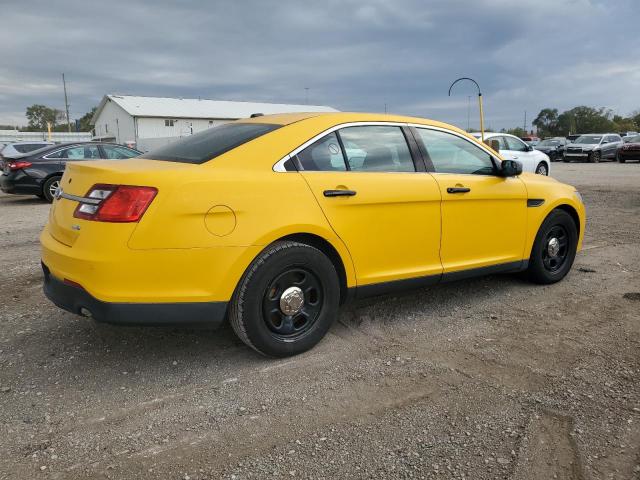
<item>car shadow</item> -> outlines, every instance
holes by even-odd
[[[127,327],[102,324],[68,313],[49,305],[42,299],[34,329],[14,338],[12,349],[22,353],[15,367],[5,372],[5,383],[22,383],[29,382],[47,384],[52,370],[64,369],[65,373],[90,390],[100,391],[103,377],[120,385],[130,385],[131,379],[122,378],[122,372],[128,372],[151,383],[157,379],[164,384],[177,385],[196,380],[198,376],[228,378],[271,365],[280,360],[262,356],[243,344],[237,337],[228,323],[215,330],[174,327]],[[504,306],[504,297],[522,288],[524,282],[513,275],[500,275],[448,283],[424,289],[352,301],[341,310],[339,321],[335,323],[331,331],[335,333],[346,324],[351,328],[359,328],[362,317],[375,327],[392,331],[407,328],[407,321],[413,329],[420,318],[430,318],[431,327],[447,318],[458,315],[466,315],[467,310],[479,304],[492,312],[500,311]],[[297,358],[336,353],[336,348],[343,349],[345,344],[331,345],[332,338],[327,338],[319,347]]]

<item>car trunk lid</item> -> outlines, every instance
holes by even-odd
[[[60,183],[60,188],[51,207],[49,218],[49,230],[53,238],[66,246],[73,246],[80,236],[93,236],[107,233],[121,238],[125,244],[138,222],[112,223],[75,218],[74,213],[95,185],[118,185],[155,187],[159,193],[170,188],[174,183],[179,171],[189,170],[198,167],[194,165],[139,159],[113,160],[82,162],[69,162]],[[86,201],[96,203],[97,199],[93,198]]]

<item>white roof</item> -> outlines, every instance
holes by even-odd
[[[265,103],[228,101],[201,99],[193,99],[171,98],[136,96],[106,95],[101,102],[92,119],[93,125],[107,101],[113,101],[132,116],[143,117],[190,118],[217,119],[232,119],[247,118],[256,113],[270,114],[300,112],[336,112],[336,109],[326,106]]]

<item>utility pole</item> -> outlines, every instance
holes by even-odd
[[[305,104],[308,105],[309,103],[309,87],[305,87]]]
[[[525,134],[527,134],[528,133],[527,128],[527,112],[525,109],[524,114],[524,124],[523,129]]]
[[[69,113],[69,107],[67,93],[65,77],[65,73],[62,73],[63,87],[64,89],[65,107],[67,124],[68,128],[68,132],[71,132],[71,127]]]
[[[384,113],[387,114],[387,103],[384,103]]]
[[[470,132],[470,116],[471,100],[471,96],[468,96],[468,100],[467,119],[467,132]]]

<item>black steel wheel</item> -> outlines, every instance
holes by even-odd
[[[250,265],[237,286],[229,306],[229,318],[234,331],[243,342],[260,353],[270,356],[283,357],[301,353],[313,347],[324,337],[337,315],[340,298],[340,285],[336,267],[324,253],[310,245],[291,241],[278,241],[267,247]]]
[[[547,233],[543,242],[544,247],[542,250],[542,261],[546,270],[552,273],[557,271],[562,268],[567,259],[569,250],[569,237],[565,227],[561,224],[555,224]]]
[[[305,268],[299,267],[293,267],[286,269],[271,282],[264,293],[263,304],[263,318],[270,331],[279,338],[286,339],[293,339],[303,335],[310,330],[320,314],[324,295],[322,284],[314,273]]]
[[[531,252],[527,273],[528,278],[535,283],[546,284],[554,283],[564,278],[571,268],[575,258],[578,240],[578,228],[571,215],[564,210],[556,209],[551,212],[543,222],[539,229]]]

